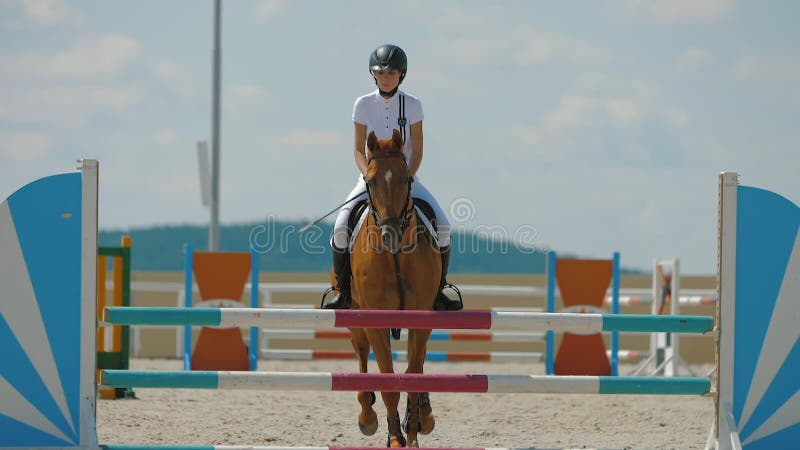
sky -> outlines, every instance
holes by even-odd
[[[653,258],[680,257],[683,273],[716,273],[717,188],[720,171],[739,171],[742,184],[763,187],[800,202],[800,27],[800,3],[793,1],[676,0],[536,1],[236,1],[223,1],[222,42],[221,222],[315,219],[345,200],[358,174],[353,158],[352,101],[376,88],[367,70],[369,53],[384,42],[400,45],[409,55],[408,75],[400,88],[420,98],[424,108],[424,158],[419,175],[449,215],[452,226],[540,248],[604,259],[619,250],[623,266],[649,270]],[[211,137],[213,1],[113,2],[102,0],[0,0],[0,193],[4,197],[35,178],[72,170],[80,157],[100,160],[100,228],[117,229],[151,225],[208,224],[209,211],[201,204],[196,143]]]

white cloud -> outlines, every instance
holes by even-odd
[[[8,27],[14,29],[35,30],[63,24],[72,25],[83,23],[83,17],[68,7],[66,3],[60,0],[22,0],[20,1],[6,1],[5,3],[14,9],[18,11],[18,15],[7,20],[3,23]]]
[[[705,69],[713,64],[714,58],[710,51],[702,48],[690,48],[683,52],[676,61],[673,66],[675,71],[680,74],[687,74]]]
[[[280,0],[263,0],[255,7],[255,16],[258,21],[263,22],[269,22],[283,15],[287,7],[286,1]]]
[[[560,104],[554,109],[545,114],[543,122],[545,131],[549,133],[556,133],[566,128],[582,126],[590,110],[596,109],[600,101],[595,98],[588,97],[581,95],[569,95],[562,98]]]
[[[143,224],[199,222],[207,219],[207,212],[201,205],[200,200],[197,161],[195,147],[179,130],[165,127],[145,133],[118,129],[112,129],[96,135],[93,145],[100,150],[97,156],[101,163],[100,218],[102,227],[133,226]],[[223,170],[227,169],[227,158],[222,165]],[[227,178],[226,185],[235,181]]]
[[[611,51],[590,43],[559,36],[542,33],[528,26],[522,26],[501,35],[475,33],[455,39],[441,39],[430,42],[435,47],[441,48],[432,52],[437,56],[446,59],[450,68],[454,65],[471,67],[495,64],[512,64],[524,66],[528,65],[550,63],[556,61],[564,61],[572,63],[605,63],[614,59]]]
[[[171,61],[161,60],[153,60],[150,64],[150,71],[157,77],[163,79],[175,79],[185,77],[189,73],[186,69]]]
[[[341,149],[346,142],[345,136],[338,132],[333,131],[315,130],[293,130],[282,135],[278,138],[278,142],[288,148],[299,149],[304,149],[310,152],[316,152],[322,149]]]
[[[541,133],[535,130],[526,128],[514,127],[513,133],[519,140],[523,145],[528,146],[532,146],[536,145],[540,142],[541,138]]]
[[[157,131],[153,135],[153,139],[155,143],[162,147],[168,147],[175,146],[179,141],[179,137],[176,131],[171,129],[166,129]]]
[[[18,132],[0,132],[0,155],[2,155],[5,163],[31,163],[43,159],[46,155],[47,151],[51,149],[52,145],[50,137],[45,133],[35,132],[20,131]]]
[[[731,14],[734,8],[734,0],[667,0],[661,1],[639,0],[614,0],[611,4],[613,9],[630,18],[636,19],[653,20],[664,23],[678,23],[708,21],[716,21],[724,18]]]
[[[246,83],[239,83],[225,86],[223,94],[224,113],[233,115],[234,117],[251,116],[256,113],[273,112],[278,108],[271,103],[264,88],[256,84]]]
[[[50,52],[34,51],[11,53],[0,53],[0,64],[4,69],[0,75],[5,79],[29,82],[33,80],[74,82],[75,81],[95,81],[118,80],[126,76],[135,68],[142,68],[159,82],[167,83],[177,91],[186,91],[194,78],[191,71],[173,61],[160,59],[145,53],[139,41],[132,37],[120,34],[109,34],[81,38],[69,48]]]
[[[644,99],[633,96],[625,97],[613,97],[578,94],[563,96],[558,106],[545,114],[543,121],[543,132],[549,134],[555,134],[567,131],[569,129],[579,129],[611,119],[612,123],[623,128],[627,128],[632,126],[642,119],[646,107],[643,103]]]
[[[100,77],[116,77],[141,55],[141,47],[137,41],[129,37],[121,35],[106,35],[93,40],[83,42],[69,50],[59,52],[52,54],[33,52],[5,55],[0,56],[3,65],[16,74],[48,80],[57,79],[94,79]]]
[[[262,101],[266,96],[264,89],[260,86],[253,84],[236,84],[229,86],[229,94],[234,97],[243,101]]]
[[[658,139],[669,138],[672,128],[684,125],[688,120],[688,114],[680,109],[664,105],[655,88],[648,82],[608,77],[600,73],[591,73],[579,79],[577,87],[560,98],[557,103],[539,115],[533,123],[510,125],[509,133],[515,137],[516,142],[510,146],[509,155],[519,159],[519,163],[524,166],[531,156],[537,163],[571,164],[580,158],[609,168],[623,161],[625,166],[635,165],[658,159],[659,149],[668,143],[662,142],[655,144],[645,137],[645,129],[650,130],[646,134],[663,133]]]
[[[115,114],[126,113],[143,104],[164,106],[165,103],[190,102],[199,97],[197,84],[193,73],[175,62],[158,59],[144,52],[140,43],[134,38],[119,33],[81,38],[76,43],[66,44],[64,49],[52,51],[29,51],[0,54],[0,67],[5,68],[0,74],[0,96],[3,100],[0,110],[0,119],[21,123],[82,124],[91,118],[110,113]]]
[[[501,3],[488,3],[468,4],[464,3],[448,4],[425,2],[417,8],[412,8],[420,21],[428,27],[432,37],[426,40],[427,53],[436,56],[438,66],[446,61],[448,67],[473,67],[497,64],[531,65],[563,61],[580,64],[589,63],[608,63],[615,58],[612,50],[589,41],[585,41],[560,34],[548,33],[537,29]]]
[[[425,90],[429,92],[434,92],[438,94],[456,94],[461,97],[469,98],[476,101],[492,95],[483,85],[476,83],[466,77],[453,77],[451,72],[442,68],[438,65],[432,65],[424,64],[419,67],[415,66],[412,77],[415,85],[420,86]]]
[[[642,109],[642,105],[636,100],[629,98],[606,99],[605,108],[617,124],[626,127],[632,126],[641,119],[643,114]]]
[[[82,124],[92,117],[102,114],[124,112],[140,104],[145,94],[141,88],[129,86],[109,85],[101,86],[41,87],[22,89],[0,87],[0,95],[3,99],[4,107],[0,111],[0,119],[7,121],[21,123]]]
[[[187,67],[178,64],[172,61],[155,58],[149,55],[145,55],[143,59],[156,84],[175,94],[182,100],[191,101],[201,98],[205,99],[207,94],[207,86],[200,86],[196,77]]]
[[[680,126],[686,124],[689,119],[689,114],[682,110],[667,108],[662,109],[662,117],[669,123],[676,126]]]
[[[759,84],[765,90],[780,96],[788,96],[795,99],[800,98],[800,88],[797,84],[797,80],[800,79],[800,59],[795,55],[784,54],[768,55],[753,51],[747,51],[739,57],[733,69],[734,78],[743,82],[751,82]]]

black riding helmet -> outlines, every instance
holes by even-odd
[[[407,72],[407,58],[405,52],[398,46],[390,44],[386,44],[377,48],[371,53],[369,63],[369,70],[371,75],[374,70],[390,70],[392,69],[401,71],[398,87],[402,82]]]

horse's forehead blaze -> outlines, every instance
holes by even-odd
[[[390,169],[388,169],[385,175],[385,178],[387,185],[391,186],[392,174],[392,170]]]

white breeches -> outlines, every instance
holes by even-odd
[[[349,243],[350,231],[348,228],[348,219],[352,210],[356,204],[363,200],[367,200],[366,187],[363,178],[359,176],[358,181],[355,187],[347,197],[346,200],[351,200],[354,196],[359,198],[350,202],[341,208],[335,222],[332,240],[333,245],[341,249],[347,247]],[[438,240],[441,247],[446,247],[450,245],[450,225],[446,215],[438,203],[430,192],[421,182],[419,178],[415,178],[412,184],[412,197],[420,199],[430,204],[433,209],[436,216]]]

